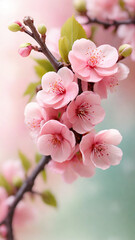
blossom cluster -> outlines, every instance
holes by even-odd
[[[105,112],[101,105],[101,98],[106,98],[108,90],[112,91],[119,82],[127,77],[129,70],[124,64],[118,62],[118,53],[116,49],[109,45],[102,45],[98,47],[91,41],[83,38],[75,41],[68,56],[72,68],[64,67],[60,68],[57,73],[55,72],[48,72],[43,76],[41,81],[42,89],[37,93],[36,102],[27,103],[25,110],[25,122],[30,130],[31,135],[37,146],[39,153],[46,155],[50,155],[52,159],[48,165],[49,168],[61,174],[66,182],[71,183],[79,176],[84,177],[91,177],[94,175],[96,168],[107,169],[112,165],[116,165],[120,163],[122,156],[122,150],[116,146],[121,142],[122,138],[120,132],[114,129],[104,130],[96,133],[95,126],[103,120],[105,116]]]

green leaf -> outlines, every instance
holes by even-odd
[[[41,175],[44,182],[48,181],[47,180],[47,177],[45,169],[42,171],[41,170]]]
[[[38,65],[34,66],[35,71],[39,78],[41,79],[42,77],[46,72],[46,71],[42,66]]]
[[[67,63],[69,63],[68,57],[69,47],[69,42],[66,36],[62,37],[59,39],[59,51],[63,60]]]
[[[38,59],[34,58],[34,60],[38,65],[37,64],[34,68],[36,73],[40,79],[41,79],[44,74],[50,71],[54,71],[54,69],[50,62],[46,59]]]
[[[125,4],[124,0],[119,0],[119,6],[120,6],[122,10],[125,10]]]
[[[29,100],[30,102],[31,100],[35,95],[36,93],[36,87],[42,83],[39,81],[37,82],[33,82],[29,84],[25,92],[24,91],[24,96],[29,95],[30,95]]]
[[[10,185],[2,174],[0,174],[0,186],[5,188],[8,193],[11,193],[12,191],[12,186]]]
[[[62,27],[61,32],[61,37],[66,37],[68,39],[69,43],[68,52],[72,49],[72,46],[75,40],[76,41],[77,39],[86,38],[87,38],[86,33],[82,26],[78,23],[74,17],[73,15],[72,17],[68,19]]]
[[[45,190],[47,191],[42,192],[41,196],[44,203],[46,203],[48,205],[55,207],[57,207],[57,202],[55,197],[49,190]]]
[[[26,173],[27,173],[31,166],[31,162],[30,161],[26,156],[27,155],[24,155],[19,149],[18,154],[20,159],[23,167]]]
[[[95,33],[97,29],[97,27],[96,26],[92,26],[91,29],[91,34],[90,39],[93,41],[95,34]]]
[[[41,161],[42,155],[38,153],[37,154],[36,152],[35,158],[35,162],[38,163],[39,163],[40,159]]]

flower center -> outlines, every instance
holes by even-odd
[[[99,143],[95,144],[94,143],[93,149],[94,155],[95,153],[97,157],[101,158],[107,156],[109,156],[108,149],[107,145],[102,143],[103,144],[97,144]]]
[[[89,118],[90,116],[90,107],[92,106],[87,103],[83,103],[79,106],[78,107],[76,110],[76,115],[81,118]]]
[[[62,140],[62,136],[60,135],[54,135],[52,139],[51,138],[51,143],[52,143],[54,147],[59,147],[61,144]]]
[[[61,80],[57,81],[59,80],[55,81],[54,82],[50,84],[50,91],[51,93],[55,93],[57,95],[61,95],[65,93],[66,91],[66,90],[61,82]]]
[[[31,122],[30,120],[28,123],[28,127],[32,130],[34,130],[40,128],[41,125],[41,121],[44,119],[42,118],[39,119],[33,118]]]
[[[104,57],[102,52],[100,49],[100,51],[97,49],[92,49],[89,53],[89,55],[88,66],[92,68],[96,67],[96,65],[100,63],[100,62],[104,60],[102,58]]]

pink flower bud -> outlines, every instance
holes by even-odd
[[[26,57],[30,55],[32,49],[32,45],[29,43],[25,43],[27,44],[22,44],[19,49],[18,51],[19,53],[22,57]]]
[[[0,235],[4,238],[6,238],[7,234],[7,230],[6,226],[2,225],[1,227],[0,225]]]

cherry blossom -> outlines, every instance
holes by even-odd
[[[66,183],[71,183],[76,180],[79,176],[88,178],[93,176],[95,173],[95,166],[91,163],[90,162],[89,166],[85,166],[82,160],[82,156],[80,150],[79,152],[79,147],[77,144],[76,146],[72,153],[67,160],[61,163],[52,160],[47,167],[57,173],[61,174]]]
[[[65,106],[72,100],[77,96],[78,92],[78,87],[77,83],[73,82],[74,80],[74,75],[72,72],[72,71],[65,67],[62,67],[57,73],[53,72],[49,72],[44,75],[42,79],[42,86],[43,90],[39,91],[37,94],[37,100],[40,106],[41,105],[43,107],[53,107],[54,109],[58,109],[63,107]]]
[[[30,102],[32,103],[28,103],[25,108],[24,114],[25,118],[25,123],[29,129],[32,137],[36,140],[40,132],[41,128],[46,121],[47,119],[47,115],[45,109],[41,108],[36,102]]]
[[[89,82],[96,82],[100,81],[103,77],[104,76],[109,76],[117,72],[117,65],[116,63],[118,59],[118,54],[117,50],[113,47],[109,45],[102,45],[97,48],[95,44],[91,41],[86,39],[79,39],[81,40],[76,40],[73,45],[72,49],[69,53],[69,60],[70,60],[73,71],[75,72],[77,77],[84,81]]]
[[[41,131],[40,135],[37,142],[37,146],[40,153],[46,155],[51,155],[51,156],[54,161],[61,162],[65,161],[68,158],[72,151],[75,146],[75,137],[73,133],[63,124],[55,120],[51,120],[47,122],[46,122],[42,128]]]
[[[118,72],[113,75],[106,77],[105,77],[100,81],[94,84],[94,91],[99,94],[101,98],[107,98],[107,92],[109,89],[111,93],[112,92],[114,91],[116,86],[119,85],[119,81],[123,80],[127,77],[129,73],[129,69],[125,64],[119,63],[118,64]]]
[[[120,162],[122,158],[122,153],[121,149],[116,146],[117,145],[121,142],[122,138],[122,137],[118,130],[112,129],[108,130],[101,131],[97,134],[93,131],[83,137],[81,142],[80,144],[80,148],[83,158],[84,164],[88,165],[92,162],[95,166],[95,167],[100,168],[104,170],[108,168],[112,165],[118,165]]]
[[[1,172],[2,174],[9,183],[12,184],[14,183],[14,180],[18,178],[19,179],[24,180],[25,176],[23,168],[21,162],[18,160],[9,160],[11,159],[7,160],[6,163],[5,161],[1,167]]]
[[[99,95],[94,93],[90,91],[86,91],[81,94],[82,95],[77,96],[76,100],[72,101],[69,105],[67,109],[67,115],[69,120],[72,124],[74,126],[72,126],[75,131],[81,134],[83,134],[91,130],[95,125],[99,123],[104,119],[105,113],[103,109],[100,104],[101,104],[101,101]]]

